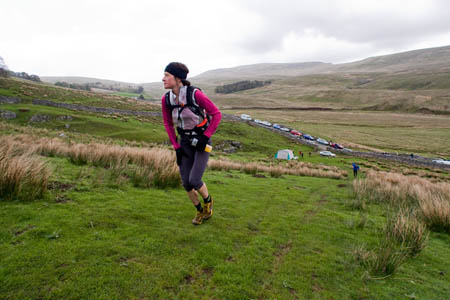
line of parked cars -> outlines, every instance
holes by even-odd
[[[250,115],[245,114],[241,114],[241,119],[249,121],[253,121],[253,122],[285,132],[289,132],[292,135],[298,138],[302,138],[312,144],[316,142],[336,149],[344,150],[348,152],[352,152],[352,149],[345,148],[341,145],[337,143],[330,142],[326,140],[321,138],[317,138],[305,133],[303,133],[297,130],[289,128],[283,125],[279,124],[273,124],[267,121],[257,119],[253,120]],[[431,162],[439,164],[450,165],[450,160],[447,160],[440,158],[434,159]],[[331,157],[335,157],[336,155],[329,151],[320,151],[319,154],[323,156]],[[385,154],[390,154],[388,153],[382,153]]]
[[[433,163],[443,164],[446,165],[450,165],[450,160],[440,159],[441,158],[432,160]]]
[[[249,121],[253,121],[253,122],[285,132],[289,132],[292,135],[298,138],[302,138],[312,143],[316,142],[336,149],[340,149],[345,150],[350,152],[353,150],[345,148],[341,145],[337,143],[333,143],[321,138],[317,138],[307,134],[280,124],[273,124],[267,121],[257,119],[253,120],[250,115],[245,114],[241,114],[241,119]],[[320,154],[324,156],[332,157],[336,155],[329,151],[321,151]]]

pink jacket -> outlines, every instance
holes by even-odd
[[[200,90],[195,90],[195,99],[198,105],[205,110],[211,117],[210,124],[204,133],[207,137],[211,137],[215,132],[221,120],[221,113],[212,101]],[[166,106],[165,99],[165,94],[164,94],[161,101],[162,107],[162,112],[165,129],[174,148],[178,149],[180,146],[176,139],[176,134],[174,128],[174,117],[176,122],[179,122],[176,118],[177,114],[176,109],[173,110],[172,115]],[[198,124],[198,116],[194,114],[188,109],[184,109],[181,117],[185,127],[193,127]],[[182,87],[180,90],[179,102],[186,103],[186,91],[187,87]],[[172,103],[176,97],[171,91],[170,94]]]

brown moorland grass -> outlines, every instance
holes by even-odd
[[[415,175],[411,176],[390,172],[379,172],[370,170],[366,173],[366,178],[353,181],[353,188],[356,198],[353,205],[356,209],[366,209],[365,201],[386,204],[387,212],[387,222],[383,231],[381,241],[378,248],[364,256],[365,252],[360,249],[354,253],[355,259],[370,268],[372,274],[389,276],[410,256],[415,256],[426,246],[429,234],[427,228],[436,231],[442,231],[450,233],[450,183],[446,181],[432,181]],[[366,260],[361,262],[362,258]]]
[[[16,149],[27,149],[31,153],[49,156],[67,157],[73,164],[90,164],[107,168],[112,168],[124,170],[128,168],[130,163],[134,165],[131,170],[133,176],[143,176],[146,178],[139,178],[139,182],[145,182],[144,186],[153,186],[162,187],[179,185],[180,181],[178,167],[176,166],[174,154],[169,150],[161,148],[140,148],[127,146],[111,145],[96,143],[85,144],[66,142],[56,138],[41,138],[33,141],[33,137],[28,135],[17,135],[0,137],[1,143],[9,144]]]
[[[50,171],[45,161],[44,161],[26,149],[22,148],[17,148],[12,144],[0,139],[0,200],[13,200],[30,201],[42,197],[47,189],[47,185],[50,175]]]
[[[28,149],[29,152],[47,156],[67,157],[72,163],[80,165],[87,164],[112,169],[118,174],[126,171],[133,182],[136,186],[153,187],[179,186],[180,178],[173,151],[157,147],[153,148],[124,146],[97,143],[93,142],[88,144],[65,141],[58,138],[51,138],[43,137],[35,141],[31,135],[22,134],[20,135],[2,137],[2,142],[10,144],[17,149]],[[266,165],[262,163],[239,163],[221,159],[217,160],[211,159],[209,163],[209,168],[217,170],[237,170],[251,174],[262,172],[268,173],[273,177],[278,177],[285,175],[307,176],[340,179],[347,177],[347,172],[336,167],[299,162],[290,162],[284,165]]]
[[[429,234],[425,224],[420,221],[420,217],[418,217],[416,211],[410,211],[402,209],[389,218],[384,231],[387,238],[398,242],[401,246],[403,248],[413,256],[417,255],[426,245]]]
[[[364,199],[371,201],[382,203],[386,203],[390,206],[396,208],[410,208],[419,210],[420,216],[428,227],[432,230],[450,232],[450,183],[442,181],[435,182],[416,176],[406,176],[398,173],[369,171],[366,175],[366,178],[353,181],[353,188],[356,195],[357,201],[364,202]]]
[[[221,159],[216,160],[212,159],[208,163],[208,167],[214,170],[238,170],[250,174],[255,174],[258,172],[263,172],[268,173],[273,177],[278,177],[282,175],[287,175],[306,176],[339,179],[344,179],[348,173],[336,167],[320,165],[314,165],[309,163],[295,162],[291,162],[284,166],[282,165],[265,165],[261,163],[257,163],[253,162],[249,163],[244,163]]]

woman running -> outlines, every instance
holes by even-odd
[[[211,100],[199,89],[191,86],[190,82],[186,80],[189,71],[185,64],[177,62],[172,62],[165,68],[163,80],[164,89],[171,89],[162,98],[162,112],[165,129],[176,152],[177,164],[179,168],[183,186],[187,192],[189,198],[197,209],[197,213],[192,222],[195,226],[203,223],[201,222],[210,218],[213,214],[213,199],[209,194],[206,184],[202,181],[202,177],[207,165],[211,149],[211,137],[215,132],[221,120],[221,113]],[[174,128],[174,122],[180,139],[177,140]],[[203,207],[198,198],[199,193],[204,201]]]

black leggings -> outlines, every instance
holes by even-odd
[[[206,168],[210,153],[205,151],[198,151],[195,147],[191,146],[191,140],[187,137],[182,137],[180,145],[183,150],[185,154],[182,158],[181,164],[179,167],[183,186],[187,192],[193,189],[198,190],[203,186],[202,176]],[[208,144],[211,144],[211,139],[209,139]]]

